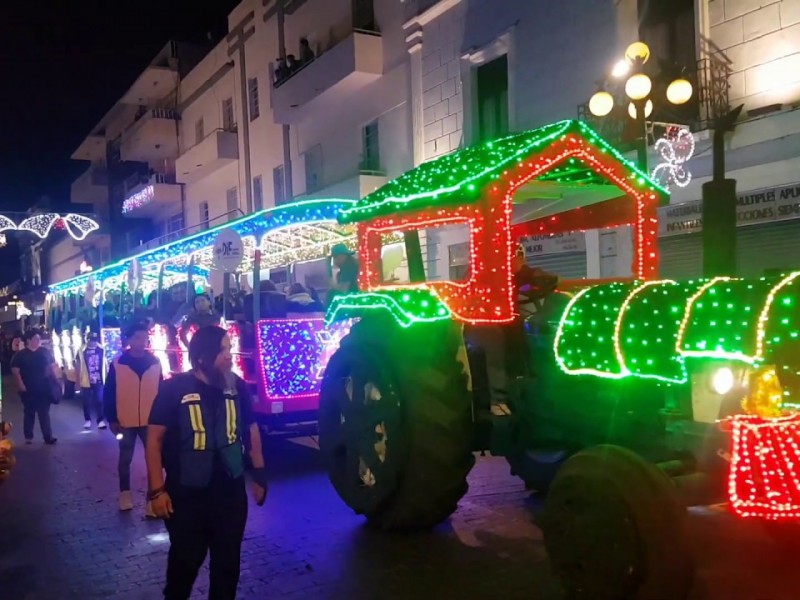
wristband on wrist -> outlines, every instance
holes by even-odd
[[[147,495],[147,499],[150,501],[154,500],[156,498],[161,495],[165,492],[165,488],[166,487],[162,486],[158,488],[150,491],[149,491]]]

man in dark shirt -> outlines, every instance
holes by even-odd
[[[58,371],[52,356],[47,349],[42,347],[40,333],[36,330],[30,330],[25,336],[26,347],[13,356],[11,367],[24,408],[24,415],[23,426],[26,443],[30,444],[33,440],[33,429],[37,415],[45,444],[51,445],[56,443],[57,439],[53,437],[49,413],[51,404],[55,401],[53,389],[57,385]]]
[[[234,600],[239,579],[241,546],[248,510],[244,476],[244,451],[248,449],[253,466],[253,495],[258,506],[264,503],[267,488],[260,434],[255,421],[247,388],[243,381],[233,374],[230,339],[222,328],[212,326],[200,328],[189,344],[189,356],[193,368],[191,372],[177,375],[163,384],[150,414],[146,457],[148,466],[149,496],[154,513],[165,520],[171,543],[168,559],[166,585],[163,596],[168,600],[188,600],[199,569],[210,551],[210,583],[209,598],[216,600]]]

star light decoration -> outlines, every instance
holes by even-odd
[[[693,177],[686,167],[686,163],[693,157],[695,149],[695,140],[690,130],[683,128],[671,126],[663,137],[656,142],[655,150],[662,160],[652,171],[651,177],[667,188],[674,184],[681,188],[687,187]]]

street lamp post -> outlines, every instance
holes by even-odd
[[[647,148],[647,119],[654,110],[653,95],[653,82],[644,68],[650,57],[650,48],[644,42],[634,42],[626,49],[625,58],[617,63],[612,72],[612,77],[619,79],[628,76],[624,86],[624,91],[629,101],[627,108],[628,116],[636,122],[637,142],[637,163],[641,170],[648,171]],[[681,76],[670,83],[666,91],[666,99],[670,104],[679,105],[684,104],[690,100],[693,94],[692,84]],[[589,103],[589,110],[594,116],[605,117],[613,111],[616,105],[616,100],[608,91],[601,89],[592,96]]]

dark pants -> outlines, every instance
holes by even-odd
[[[137,436],[142,442],[143,448],[146,447],[146,439],[147,427],[137,427],[133,428],[126,428],[121,430],[122,437],[119,441],[119,455],[118,470],[120,491],[130,491],[131,487],[130,480],[130,470],[131,464],[134,454]]]
[[[95,384],[90,384],[90,388],[82,388],[83,405],[84,417],[86,421],[90,421],[91,417],[92,407],[95,411],[98,424],[104,420],[103,399],[103,384],[97,383]]]
[[[240,574],[240,556],[248,509],[244,478],[223,486],[213,484],[209,489],[203,490],[172,489],[170,493],[174,512],[166,522],[171,544],[168,557],[167,581],[163,596],[167,600],[189,600],[198,572],[209,552],[210,554],[210,575],[209,600],[235,600]]]
[[[36,418],[38,416],[41,432],[45,441],[49,441],[53,437],[49,412],[52,401],[51,395],[47,392],[25,392],[20,394],[23,405],[24,411],[23,427],[25,440],[33,440],[33,431]]]

